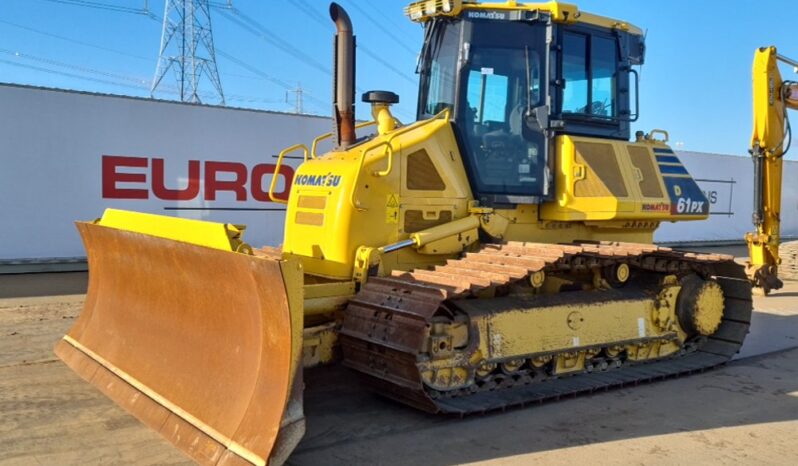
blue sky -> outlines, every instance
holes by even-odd
[[[749,144],[751,112],[750,68],[755,47],[776,44],[783,55],[798,58],[798,46],[790,0],[731,1],[647,0],[586,0],[578,3],[582,10],[626,20],[647,30],[647,62],[641,73],[641,117],[634,129],[664,128],[671,133],[671,143],[679,149],[744,155]],[[156,64],[162,24],[139,11],[146,5],[158,18],[163,15],[163,0],[2,0],[0,11],[0,81],[110,93],[147,96]],[[300,85],[308,93],[304,105],[306,112],[329,114],[332,25],[327,25],[327,0],[231,0],[236,11],[215,8],[212,13],[219,70],[229,105],[293,111],[293,95],[285,89]],[[358,59],[358,90],[389,89],[401,95],[396,115],[405,122],[414,116],[417,88],[414,62],[422,40],[422,28],[403,17],[402,9],[407,2],[394,0],[339,0],[352,16],[359,46]],[[358,117],[367,118],[367,105],[358,104]],[[798,79],[789,68],[781,69],[787,79]],[[156,96],[175,99],[175,94],[163,92]]]

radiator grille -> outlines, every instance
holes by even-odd
[[[640,170],[643,178],[640,182],[640,186],[641,192],[644,197],[657,198],[663,197],[663,193],[659,181],[659,176],[654,166],[651,153],[648,148],[636,146],[627,146],[631,161],[634,166]]]
[[[611,144],[580,142],[575,142],[577,163],[587,164],[596,175],[598,179],[591,177],[589,172],[586,178],[575,183],[575,195],[581,197],[607,197],[612,196],[620,198],[628,198],[628,192],[618,162]]]
[[[452,211],[441,211],[437,219],[424,219],[422,210],[406,210],[404,218],[404,233],[412,233],[420,231],[442,224],[450,222],[452,219]]]
[[[435,167],[426,150],[422,149],[408,155],[407,164],[407,189],[412,190],[438,191],[442,191],[446,189],[445,184]]]

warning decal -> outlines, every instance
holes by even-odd
[[[399,220],[399,196],[396,194],[391,194],[387,196],[386,207],[386,223],[391,224],[398,224]]]

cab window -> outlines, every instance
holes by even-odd
[[[536,48],[528,46],[520,47],[499,47],[481,46],[471,45],[471,59],[465,72],[465,104],[458,122],[464,135],[469,161],[479,192],[507,195],[541,195],[543,188],[542,173],[545,160],[541,151],[543,134],[526,128],[525,115],[529,108],[537,106],[540,100],[540,74],[542,60]]]
[[[562,73],[565,83],[562,100],[562,112],[610,118],[617,116],[616,101],[617,77],[617,51],[615,39],[601,36],[570,32],[564,32],[563,39]]]
[[[496,74],[492,68],[483,67],[479,70],[470,70],[468,78],[468,92],[467,99],[469,106],[475,110],[475,118],[478,123],[484,124],[488,121],[500,123],[505,123],[507,114],[508,84],[508,77]]]
[[[434,47],[433,58],[429,64],[429,68],[425,73],[426,82],[422,91],[423,102],[422,113],[428,115],[434,115],[446,109],[452,109],[454,105],[455,91],[456,65],[459,48],[459,28],[455,26],[437,28],[430,47]]]

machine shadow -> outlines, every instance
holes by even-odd
[[[88,272],[46,272],[48,273],[15,274],[0,275],[0,299],[17,298],[23,298],[86,294],[88,282]]]
[[[798,397],[790,393],[798,391],[798,363],[788,341],[780,346],[762,347],[776,352],[736,360],[723,367],[705,373],[567,399],[556,402],[461,418],[423,413],[372,393],[359,384],[356,374],[340,366],[315,369],[306,372],[305,410],[307,418],[307,434],[290,460],[290,464],[405,464],[451,465],[592,444],[684,432],[794,420],[798,418]],[[759,333],[778,328],[798,328],[798,316],[783,316],[757,312],[753,328]]]

